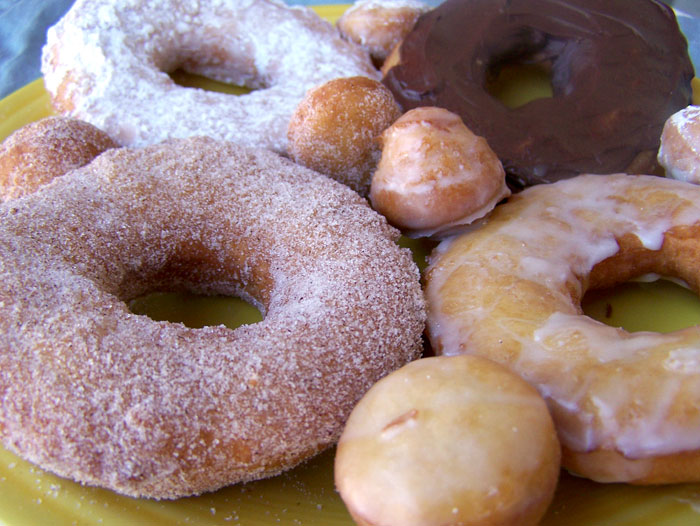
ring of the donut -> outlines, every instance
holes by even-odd
[[[0,438],[8,449],[54,473],[130,495],[170,498],[212,490],[231,483],[279,473],[336,441],[354,403],[376,380],[420,354],[425,311],[417,270],[409,251],[396,246],[397,231],[352,190],[265,150],[249,150],[208,139],[188,139],[134,150],[115,148],[31,195],[0,206]],[[240,296],[256,304],[264,314],[263,321],[232,330],[222,326],[194,329],[130,313],[124,301],[152,290],[183,290]]]
[[[290,7],[277,0],[224,1],[195,3],[172,0],[134,4],[126,0],[108,1],[78,0],[64,17],[48,31],[42,59],[42,73],[54,107],[59,111],[87,121],[104,130],[122,145],[140,145],[156,143],[168,138],[201,135],[233,141],[245,146],[265,147],[280,152],[285,152],[287,125],[293,111],[308,89],[336,77],[360,75],[377,78],[378,74],[367,53],[356,45],[342,39],[335,28],[305,6]],[[236,96],[180,86],[167,74],[178,68],[219,81],[249,88],[254,91]]]
[[[624,0],[477,0],[473,1],[449,0],[422,16],[385,67],[384,81],[405,110],[419,106],[440,106],[458,114],[474,133],[485,138],[504,164],[510,184],[516,188],[561,179],[581,173],[657,173],[655,158],[664,121],[672,114],[690,103],[693,69],[684,39],[672,10],[663,3],[650,0],[631,2]],[[537,65],[550,70],[552,96],[539,98],[513,109],[504,104],[487,88],[503,66],[515,64]]]
[[[510,367],[537,386],[551,409],[563,447],[565,467],[596,480],[651,483],[700,481],[700,326],[669,333],[629,332],[602,324],[582,314],[581,299],[587,289],[605,287],[648,273],[679,277],[697,292],[700,286],[697,262],[700,252],[700,188],[681,182],[650,176],[606,176],[581,176],[557,183],[532,187],[497,208],[481,227],[440,245],[427,272],[428,328],[431,343],[438,354],[475,353],[485,355]]]

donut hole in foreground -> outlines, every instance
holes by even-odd
[[[261,312],[253,305],[237,297],[217,295],[211,296],[188,292],[153,292],[136,297],[128,302],[128,306],[132,313],[147,316],[153,320],[158,321],[179,322],[190,328],[198,328],[222,325],[232,329],[242,325],[256,323],[263,319]]]

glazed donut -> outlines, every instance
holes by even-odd
[[[357,0],[341,15],[336,24],[341,34],[347,39],[358,44],[368,51],[370,55],[377,65],[381,65],[390,53],[412,29],[419,16],[431,8],[427,5],[417,0]]]
[[[646,332],[631,333],[600,323],[582,314],[581,300],[586,290],[608,287],[648,273],[680,278],[697,292],[700,282],[697,259],[700,248],[700,187],[662,177],[615,175],[584,175],[554,184],[534,186],[510,198],[506,204],[499,205],[477,229],[442,242],[435,250],[425,279],[428,304],[428,337],[438,355],[481,354],[507,366],[537,387],[550,406],[563,448],[563,465],[574,472],[597,481],[645,484],[700,481],[700,326],[665,334]]]
[[[533,526],[538,524],[552,500],[560,472],[560,448],[553,422],[545,403],[534,387],[495,362],[476,356],[427,357],[413,362],[382,379],[369,390],[353,410],[339,441],[335,459],[335,485],[358,526],[447,526],[470,525],[491,526]]]
[[[371,183],[370,200],[374,208],[410,237],[443,236],[486,215],[504,198],[510,195],[501,163],[484,139],[476,136],[465,126],[459,116],[441,108],[426,107],[409,110],[381,135],[382,154]]]
[[[656,159],[662,127],[669,116],[690,103],[693,71],[686,44],[671,7],[654,0],[570,0],[563,2],[556,0],[448,0],[419,18],[412,32],[405,38],[383,80],[404,110],[419,106],[440,106],[457,113],[474,133],[485,138],[501,160],[514,190],[533,184],[550,182],[582,173],[658,173]],[[535,63],[551,71],[552,97],[540,98],[511,109],[489,92],[488,85],[504,67]]]
[[[31,193],[55,178],[84,165],[106,150],[118,146],[107,134],[86,122],[75,119],[57,116],[50,116],[28,124],[17,130],[0,144],[0,199],[5,201]]]
[[[57,111],[91,122],[108,133],[122,145],[145,145],[169,138],[204,135],[233,141],[246,146],[259,146],[285,153],[287,126],[292,112],[309,88],[336,77],[359,75],[377,78],[378,74],[365,50],[342,39],[337,29],[306,7],[290,7],[276,0],[225,0],[214,2],[155,1],[134,3],[129,0],[78,0],[64,17],[48,31],[42,62],[43,80]],[[167,74],[178,68],[219,81],[247,87],[254,91],[238,96],[178,86]]]
[[[296,162],[326,175],[345,184],[364,196],[368,194],[373,173],[376,168],[381,152],[377,137],[401,115],[401,111],[390,91],[378,81],[360,76],[334,79],[309,90],[291,117],[288,130],[288,144],[289,156]]]
[[[689,106],[671,115],[665,124],[662,133],[658,159],[659,163],[665,170],[665,176],[700,185],[700,106]]]
[[[139,497],[176,498],[278,473],[335,442],[353,405],[377,379],[420,355],[425,311],[417,270],[409,252],[396,246],[397,232],[354,191],[272,153],[204,138],[190,138],[137,149],[111,149],[85,167],[69,173],[31,195],[0,205],[0,436],[5,447],[42,468],[80,482]],[[194,330],[178,323],[158,322],[130,312],[125,301],[159,289],[240,296],[259,307],[264,321],[231,329],[218,325]]]

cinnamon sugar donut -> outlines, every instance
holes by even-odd
[[[349,186],[365,197],[368,193],[373,172],[376,168],[381,152],[376,138],[402,114],[390,91],[378,81],[364,77],[351,77],[331,80],[312,89],[307,93],[293,114],[289,124],[288,132],[290,157],[297,162],[322,173]]]
[[[343,36],[347,39],[360,45],[368,51],[376,64],[381,65],[390,53],[412,29],[419,16],[430,9],[428,5],[416,0],[357,0],[348,8],[338,20],[336,25]]]
[[[17,130],[0,144],[0,198],[4,201],[22,196],[35,191],[55,178],[71,170],[85,165],[105,150],[119,146],[107,134],[86,122],[70,118],[55,116],[50,116],[28,124]]]
[[[0,436],[6,448],[47,470],[78,481],[138,497],[176,498],[278,473],[335,442],[353,405],[376,380],[420,354],[424,312],[418,273],[409,252],[396,246],[397,233],[352,190],[265,150],[252,150],[210,139],[192,138],[136,149],[114,149],[29,196],[0,205]],[[237,295],[252,302],[265,314],[262,322],[231,329],[217,325],[194,330],[178,323],[159,322],[129,312],[125,301],[153,290],[187,290],[205,294]]]
[[[491,211],[498,202],[510,194],[505,178],[505,173],[500,161],[484,139],[473,134],[456,114],[438,107],[423,107],[410,110],[381,134],[382,155],[371,182],[370,200],[374,208],[387,217],[390,222],[412,237],[443,236],[457,228],[467,225]]]
[[[436,249],[426,276],[429,339],[437,355],[472,354],[487,356],[509,367],[537,387],[550,406],[563,448],[563,466],[593,480],[639,483],[667,483],[700,480],[700,326],[665,334],[646,332],[631,333],[600,323],[582,314],[580,303],[586,290],[607,287],[650,272],[680,278],[697,292],[700,286],[700,187],[656,176],[586,175],[553,184],[536,186],[510,198],[507,204],[499,205],[477,229],[445,241]]]
[[[129,0],[78,0],[64,17],[48,31],[42,62],[44,82],[57,111],[94,123],[124,145],[146,145],[168,138],[202,135],[231,140],[242,145],[266,147],[282,153],[286,150],[287,125],[294,109],[309,88],[336,77],[363,75],[374,78],[378,75],[366,51],[342,38],[336,28],[305,6],[289,7],[277,0],[221,0],[214,2],[184,2],[173,0],[148,0],[135,3]],[[237,96],[178,86],[167,74],[177,68],[219,81],[253,89],[250,93]]]
[[[368,391],[353,410],[339,441],[335,459],[335,484],[356,523],[361,526],[451,526],[468,525],[491,526],[531,526],[538,524],[552,500],[560,472],[560,448],[553,423],[544,401],[533,386],[494,362],[478,356],[429,357],[415,361],[383,378]]]
[[[676,179],[700,185],[700,107],[691,105],[673,114],[666,122],[663,128],[658,158],[659,163],[665,170],[666,176]]]

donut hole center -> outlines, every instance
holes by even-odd
[[[523,28],[519,32],[511,47],[496,52],[487,64],[485,75],[485,89],[490,95],[510,109],[521,107],[534,100],[550,98],[554,97],[554,63],[561,45],[558,41],[539,31],[529,28]]]
[[[551,80],[551,64],[506,63],[494,68],[489,77],[486,88],[489,93],[507,107],[513,109],[520,107],[534,100],[550,98],[554,95]]]
[[[589,285],[580,302],[583,313],[613,327],[620,327],[630,332],[650,331],[664,333],[700,325],[700,276],[695,268],[696,252],[693,234],[682,229],[666,231],[662,247],[658,250],[650,250],[644,247],[636,236],[629,234],[617,240],[620,248],[617,254],[595,265],[588,278]]]
[[[650,331],[664,333],[671,332],[700,324],[700,298],[683,282],[674,278],[652,275],[648,275],[635,280],[624,282],[610,287],[588,290],[582,300],[581,304],[584,314],[613,327],[620,327],[629,332]]]
[[[214,79],[203,75],[192,73],[178,67],[174,70],[167,73],[174,83],[181,87],[193,89],[201,89],[207,91],[235,95],[244,95],[250,93],[253,89],[245,86],[241,86],[236,84]]]
[[[257,307],[242,299],[234,296],[220,295],[207,295],[186,291],[180,292],[152,292],[141,295],[129,301],[128,305],[131,312],[135,314],[144,315],[155,321],[163,321],[179,323],[194,329],[209,326],[223,325],[232,329],[240,326],[259,322],[263,319],[263,315]]]

